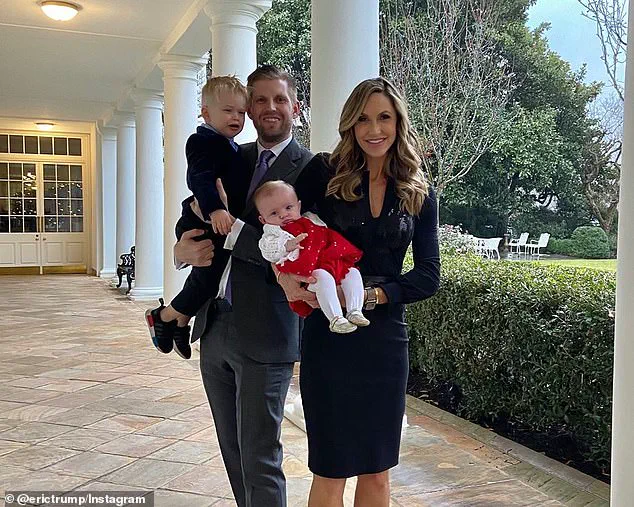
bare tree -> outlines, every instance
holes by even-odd
[[[601,44],[603,61],[612,86],[622,101],[624,101],[624,83],[621,74],[624,68],[627,44],[627,6],[628,0],[577,0],[587,10],[583,15],[596,23],[597,35]]]
[[[585,145],[582,154],[583,167],[582,176],[582,182],[584,195],[594,215],[606,233],[611,232],[617,213],[619,197],[620,163],[622,144],[621,139],[610,137],[603,129],[598,128]]]
[[[381,55],[383,73],[405,92],[413,122],[423,139],[429,155],[425,161],[428,171],[433,174],[438,195],[449,185],[465,176],[496,138],[505,119],[505,109],[511,90],[511,75],[507,61],[499,57],[492,34],[495,23],[494,3],[489,0],[437,0],[426,2],[407,0],[392,0],[383,11]]]
[[[589,110],[589,115],[597,120],[600,127],[584,145],[582,179],[584,194],[590,207],[601,226],[606,232],[610,232],[618,211],[620,170],[623,134],[624,92],[623,73],[627,47],[627,0],[577,0],[585,9],[584,16],[595,22],[598,38],[601,44],[602,58],[613,91],[596,99]]]

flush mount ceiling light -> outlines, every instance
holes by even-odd
[[[39,4],[44,13],[50,18],[59,21],[67,21],[75,17],[81,8],[79,5],[70,2],[53,0],[41,0]]]
[[[36,125],[39,130],[48,131],[52,130],[55,124],[51,122],[36,122]]]

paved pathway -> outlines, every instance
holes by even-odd
[[[132,302],[99,278],[75,275],[0,277],[0,336],[3,349],[0,358],[0,493],[16,488],[27,490],[154,490],[157,507],[218,507],[234,505],[222,463],[208,405],[200,381],[197,360],[185,361],[172,354],[165,356],[152,349],[142,317],[146,304]],[[409,426],[404,432],[401,463],[392,473],[392,505],[403,507],[426,506],[484,506],[607,505],[608,490],[605,485],[412,398],[408,407]],[[305,506],[310,482],[305,434],[286,420],[283,426],[284,466],[288,479],[289,506]],[[346,505],[352,505],[354,480],[346,489]],[[294,382],[289,397],[298,391]]]

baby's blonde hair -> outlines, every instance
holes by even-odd
[[[279,190],[284,189],[290,190],[293,194],[297,198],[295,190],[293,186],[286,182],[282,180],[274,180],[266,182],[256,189],[253,195],[253,200],[255,207],[259,210],[258,204],[264,199],[272,195]]]
[[[228,92],[234,94],[241,95],[247,102],[248,98],[247,88],[242,84],[238,78],[232,75],[227,75],[225,76],[218,76],[208,79],[201,92],[202,98],[202,105],[204,106],[208,105],[212,102],[218,100],[218,97],[221,92]]]

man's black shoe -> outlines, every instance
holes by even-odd
[[[160,314],[161,310],[165,308],[163,299],[159,298],[160,306],[154,309],[149,309],[145,312],[145,316],[153,343],[157,350],[163,353],[168,353],[172,351],[174,338],[174,330],[176,327],[176,321],[165,322],[161,319]]]
[[[190,332],[190,325],[183,327],[175,326],[173,335],[174,347],[175,352],[180,356],[185,359],[191,359]]]

